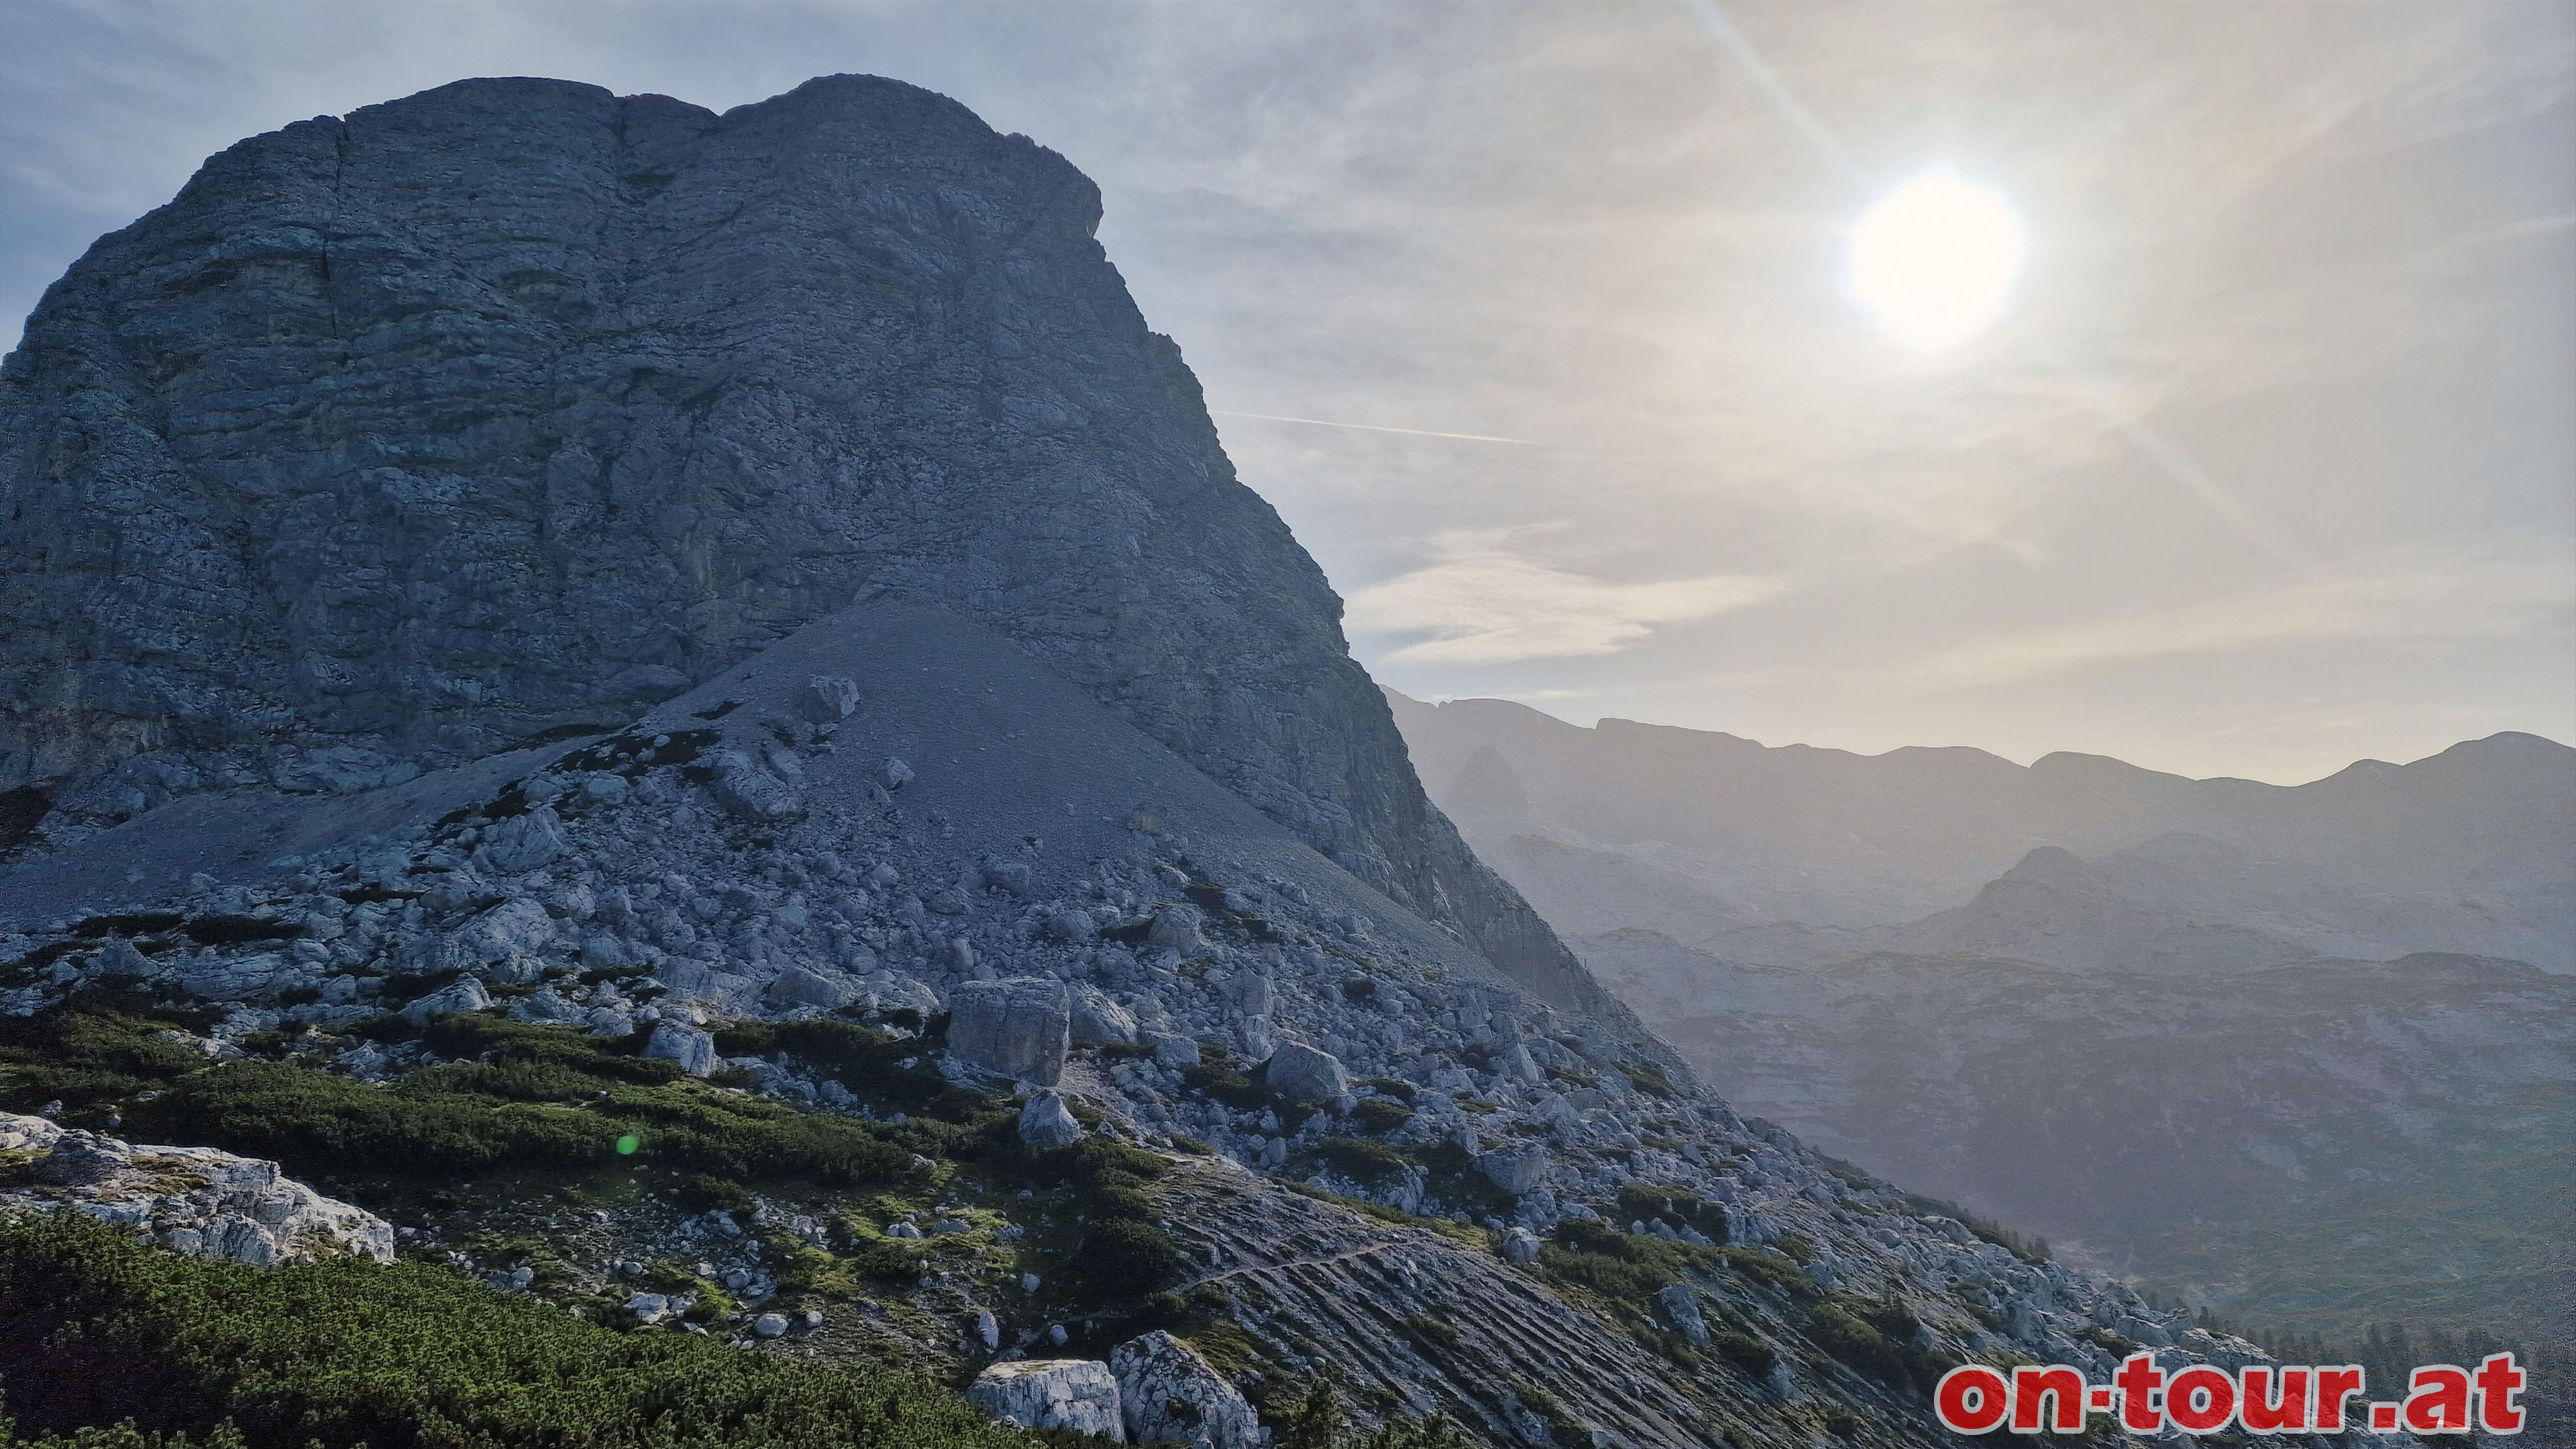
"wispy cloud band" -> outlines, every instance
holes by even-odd
[[[1777,579],[1730,574],[1645,583],[1611,583],[1531,558],[1512,547],[1519,530],[1450,531],[1432,539],[1430,549],[1436,563],[1355,592],[1348,601],[1348,618],[1355,628],[1427,636],[1386,654],[1388,660],[1428,663],[1489,664],[1615,653],[1648,636],[1656,626],[1703,619],[1777,598],[1787,587]]]

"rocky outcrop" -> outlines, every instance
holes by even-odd
[[[993,1364],[978,1375],[966,1392],[969,1400],[1001,1420],[1031,1429],[1058,1429],[1100,1435],[1114,1442],[1126,1442],[1119,1382],[1107,1365],[1095,1360],[1019,1360]]]
[[[1265,1442],[1257,1414],[1241,1393],[1192,1348],[1169,1333],[1158,1330],[1121,1344],[1112,1352],[1108,1366],[1115,1375],[1127,1436],[1136,1442],[1204,1445],[1211,1449],[1257,1449]]]
[[[1266,1081],[1272,1089],[1291,1101],[1329,1101],[1349,1093],[1349,1078],[1342,1064],[1333,1054],[1299,1043],[1282,1043],[1269,1060],[1265,1072]]]
[[[965,1062],[1027,1082],[1052,1086],[1062,1074],[1068,1048],[1067,990],[1058,982],[1029,978],[995,982],[968,982],[960,985],[952,997],[949,1045],[953,1054]]]
[[[45,1118],[0,1113],[0,1212],[69,1209],[188,1254],[260,1266],[291,1264],[330,1254],[349,1254],[389,1263],[393,1256],[393,1228],[381,1218],[284,1177],[276,1163],[205,1148],[133,1145],[101,1134],[61,1127]]]
[[[1060,156],[927,91],[878,77],[834,76],[726,113],[551,79],[472,80],[249,139],[212,158],[172,203],[98,242],[45,297],[0,373],[0,501],[18,541],[0,563],[0,784],[51,797],[58,831],[130,815],[192,790],[247,782],[322,792],[379,787],[559,726],[617,723],[858,597],[927,597],[986,621],[1392,898],[1463,931],[1515,977],[1565,1006],[1593,1005],[1583,970],[1423,796],[1385,703],[1345,648],[1336,597],[1272,508],[1237,480],[1175,345],[1148,329],[1096,240],[1099,191]],[[800,809],[793,786],[748,758],[723,771],[718,797],[741,819],[774,825]],[[857,708],[855,691],[799,682],[805,719]],[[505,864],[532,869],[547,832],[532,826]]]
[[[1021,1142],[1042,1149],[1067,1146],[1083,1137],[1082,1124],[1073,1116],[1060,1093],[1048,1091],[1035,1094],[1025,1105],[1018,1121],[1017,1132]]]

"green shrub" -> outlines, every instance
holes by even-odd
[[[189,1020],[178,1013],[156,1011],[136,996],[92,998],[97,1010],[57,1010],[26,1018],[0,1018],[0,1110],[31,1112],[48,1102],[60,1099],[73,1114],[95,1104],[124,1100],[206,1065],[206,1058],[193,1047],[153,1036]]]
[[[1152,1223],[1128,1217],[1120,1217],[1094,1223],[1083,1237],[1077,1259],[1079,1278],[1089,1291],[1111,1299],[1139,1298],[1166,1287],[1179,1278],[1185,1260],[1179,1248]]]
[[[1721,1330],[1712,1336],[1713,1347],[1725,1361],[1755,1376],[1768,1376],[1777,1361],[1777,1353],[1770,1344],[1749,1334],[1732,1330]]]
[[[2123,1358],[2138,1351],[2140,1344],[2106,1328],[2088,1325],[2074,1334],[2077,1338],[2090,1343],[2116,1358]],[[2001,1332],[2003,1324],[1998,1316],[1980,1313],[1980,1319],[1990,1319],[1989,1326]],[[1972,1304],[1972,1312],[1977,1311]]]
[[[156,1099],[128,1107],[126,1135],[142,1139],[202,1143],[280,1160],[299,1173],[320,1175],[359,1169],[416,1177],[479,1173],[504,1168],[584,1168],[612,1163],[620,1137],[637,1136],[640,1161],[741,1181],[806,1180],[835,1187],[890,1183],[912,1176],[911,1151],[889,1140],[883,1129],[853,1119],[805,1114],[759,1099],[723,1095],[679,1077],[669,1063],[615,1055],[562,1028],[523,1028],[490,1049],[492,1060],[433,1064],[390,1088],[355,1082],[305,1067],[255,1061],[224,1062],[181,1079]]]
[[[1675,1226],[1694,1228],[1718,1243],[1725,1244],[1728,1235],[1723,1205],[1707,1202],[1689,1190],[1670,1185],[1633,1182],[1621,1185],[1617,1197],[1617,1217],[1621,1222],[1662,1218]]]
[[[2035,1265],[2049,1261],[2051,1253],[2045,1238],[2027,1238],[1971,1211],[1954,1202],[1915,1194],[1905,1194],[1902,1201],[1909,1211],[1924,1216],[1946,1216],[1958,1221],[1975,1237],[2004,1248],[2022,1261]]]
[[[1622,1064],[1620,1069],[1638,1090],[1660,1098],[1671,1099],[1679,1095],[1662,1069],[1650,1064]]]
[[[1415,1114],[1412,1109],[1389,1102],[1372,1098],[1359,1101],[1350,1115],[1366,1131],[1381,1134],[1392,1132],[1408,1123]]]
[[[1814,1281],[1795,1263],[1783,1257],[1761,1250],[1728,1247],[1716,1250],[1719,1260],[1728,1268],[1767,1287],[1779,1290],[1795,1298],[1810,1298],[1821,1292]]]
[[[1718,1250],[1671,1242],[1651,1236],[1626,1233],[1604,1223],[1568,1218],[1558,1224],[1555,1243],[1542,1244],[1539,1266],[1543,1274],[1558,1283],[1582,1288],[1606,1300],[1617,1315],[1632,1329],[1651,1326],[1650,1302],[1663,1287],[1712,1270],[1718,1262]]]
[[[1267,1086],[1254,1081],[1229,1063],[1220,1059],[1209,1060],[1184,1068],[1182,1075],[1185,1089],[1199,1093],[1239,1111],[1253,1111],[1282,1105],[1281,1099]]]
[[[828,1017],[776,1024],[730,1022],[716,1032],[717,1049],[725,1056],[765,1056],[777,1051],[838,1081],[860,1095],[879,1097],[908,1111],[918,1111],[940,1100],[952,1089],[928,1060],[923,1042]]]
[[[85,1426],[64,1437],[48,1432],[32,1440],[17,1436],[14,1422],[5,1416],[5,1401],[0,1401],[0,1449],[189,1449],[200,1444],[205,1449],[243,1449],[243,1440],[228,1420],[213,1427],[203,1440],[195,1440],[183,1431],[169,1434],[141,1429],[130,1418],[108,1427]]]
[[[1877,1303],[1837,1296],[1811,1306],[1804,1315],[1803,1327],[1807,1335],[1832,1356],[1868,1376],[1885,1383],[1930,1391],[1949,1365],[1945,1359],[1910,1342],[1916,1323],[1912,1314],[1894,1302]]]
[[[949,1449],[1025,1449],[1035,1438],[995,1424],[931,1383],[885,1372],[818,1367],[676,1333],[611,1332],[524,1296],[499,1294],[443,1268],[338,1260],[272,1271],[180,1258],[69,1214],[0,1222],[0,1354],[8,1363],[20,1430],[44,1433],[136,1414],[142,1427],[130,1435],[71,1440],[85,1449],[148,1449],[151,1431],[207,1435],[229,1417],[245,1449],[473,1447],[481,1449]]]
[[[1315,1154],[1336,1171],[1353,1180],[1365,1184],[1378,1185],[1402,1179],[1408,1167],[1407,1160],[1390,1146],[1372,1139],[1352,1137],[1327,1137],[1315,1144]]]

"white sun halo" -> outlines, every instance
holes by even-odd
[[[1937,350],[1963,341],[1992,319],[2002,306],[2023,260],[2024,240],[2019,218],[1999,195],[1942,168],[1915,178],[1874,206],[1853,230],[1850,257],[1852,294],[1890,335],[1921,350]]]

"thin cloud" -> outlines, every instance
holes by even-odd
[[[1437,563],[1356,592],[1348,601],[1348,619],[1358,629],[1429,636],[1386,655],[1390,662],[1481,664],[1608,654],[1630,647],[1662,625],[1702,619],[1776,598],[1787,586],[1777,579],[1724,575],[1639,584],[1612,584],[1526,557],[1511,548],[1513,535],[1528,530],[1476,530],[1445,533],[1431,541]]]
[[[2468,558],[2420,554],[2410,557],[2379,557],[2324,567],[2263,591],[1975,642],[1939,652],[1907,672],[1915,682],[1935,688],[1973,688],[2156,659],[2225,654],[2260,647],[2361,641],[2502,636],[2567,622],[2576,604],[2576,577],[2561,558],[2530,555]]]
[[[1210,416],[1228,417],[1434,438],[1526,446],[1546,446],[1536,440],[1427,430],[1211,409]]]

